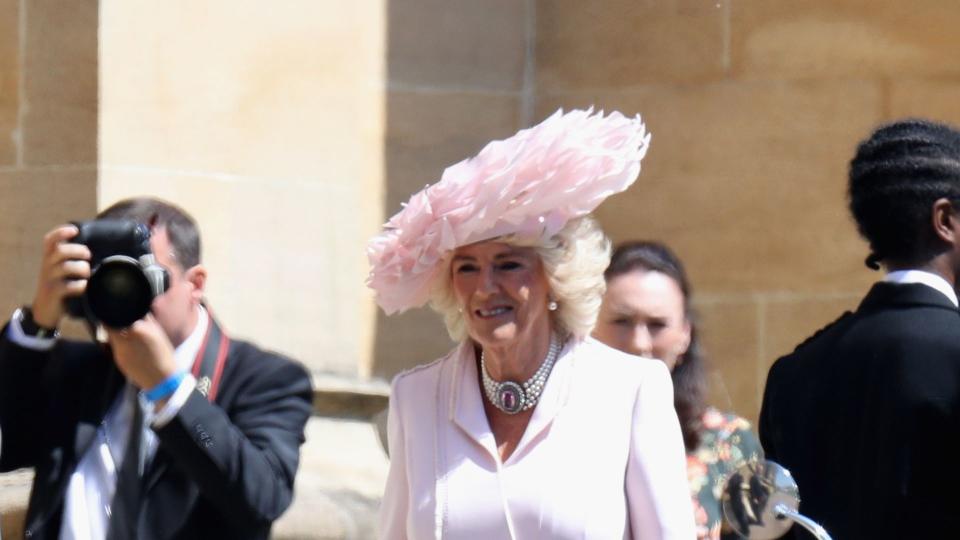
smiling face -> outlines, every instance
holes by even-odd
[[[488,241],[461,247],[454,252],[450,268],[453,291],[466,323],[468,334],[483,347],[511,347],[522,340],[530,342],[541,336],[549,335],[551,323],[547,306],[549,299],[549,287],[540,258],[533,248],[514,246],[500,242]]]
[[[637,269],[617,276],[609,280],[594,335],[600,341],[610,346],[632,354],[657,358],[665,362],[671,372],[677,364],[678,359],[689,347],[691,336],[691,327],[685,313],[683,292],[675,280],[662,272]]]

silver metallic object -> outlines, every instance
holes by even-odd
[[[750,540],[767,540],[781,537],[796,523],[803,527],[819,540],[832,540],[828,533],[817,523],[798,512],[800,500],[798,486],[787,469],[772,461],[759,461],[746,464],[731,474],[727,481],[722,500],[723,513],[726,520],[739,535]]]

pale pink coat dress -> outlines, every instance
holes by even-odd
[[[506,462],[501,463],[483,407],[473,346],[465,343],[441,359],[398,375],[393,382],[388,424],[391,464],[380,515],[380,537],[386,539],[622,539],[695,539],[694,521],[687,483],[684,446],[674,408],[670,375],[662,362],[628,355],[589,339],[569,342],[562,351],[520,443]]]

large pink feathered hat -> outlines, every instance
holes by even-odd
[[[648,148],[650,138],[639,116],[628,118],[617,111],[607,115],[589,110],[558,111],[538,125],[520,131],[508,139],[490,142],[478,155],[447,168],[438,182],[419,191],[385,224],[383,232],[371,239],[367,249],[371,270],[366,284],[375,290],[378,304],[389,315],[428,303],[435,286],[445,267],[446,256],[458,247],[507,235],[529,239],[548,238],[555,234],[571,219],[589,214],[606,198],[629,187],[639,175],[641,161]]]

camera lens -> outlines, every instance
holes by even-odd
[[[136,280],[136,276],[124,268],[120,267],[112,270],[107,269],[107,273],[104,274],[102,287],[105,294],[116,297],[128,297],[132,294],[135,294],[137,285]]]
[[[125,328],[142,318],[150,311],[154,295],[151,286],[138,263],[134,259],[123,256],[114,256],[105,260],[93,274],[88,283],[86,293],[87,304],[94,316],[106,326],[117,328]]]

